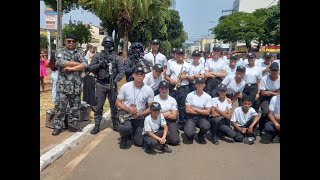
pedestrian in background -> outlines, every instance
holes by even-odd
[[[47,50],[46,49],[42,49],[40,53],[40,82],[42,89],[43,92],[45,92],[45,90],[44,77],[47,76],[46,64],[46,60],[47,62],[48,60]]]

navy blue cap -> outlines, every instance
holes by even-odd
[[[185,53],[183,48],[177,48],[177,51],[175,51],[179,54],[184,54]]]
[[[246,70],[245,66],[241,65],[239,66],[237,66],[236,71],[240,70],[244,72],[246,72]]]
[[[135,68],[134,73],[139,72],[141,72],[145,73],[143,68],[139,66]]]
[[[227,90],[227,86],[223,84],[220,84],[218,87],[219,92],[221,90]]]
[[[152,102],[150,108],[150,110],[161,110],[161,107],[160,103],[156,102]]]
[[[248,53],[247,57],[250,58],[256,58],[256,54],[254,53]]]
[[[71,34],[67,34],[63,37],[66,38],[72,39],[76,40],[76,36],[75,35],[70,33]]]
[[[160,64],[155,64],[153,68],[155,70],[163,71],[163,66]]]
[[[205,79],[201,77],[197,77],[199,78],[195,78],[195,83],[205,83]]]
[[[232,54],[230,57],[230,60],[238,60],[239,58],[236,54]]]
[[[169,88],[169,83],[166,81],[161,81],[159,85],[159,88],[163,87],[168,88]]]
[[[192,52],[192,56],[200,56],[200,51],[199,50],[195,50]]]
[[[279,68],[280,68],[278,63],[276,62],[275,62],[271,63],[271,65],[269,67],[270,70],[279,70]]]

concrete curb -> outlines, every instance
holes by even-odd
[[[89,124],[83,128],[82,132],[77,132],[67,139],[61,143],[57,145],[47,152],[40,157],[40,172],[46,167],[57,159],[61,156],[67,151],[76,146],[84,137],[90,133],[90,131],[94,128],[94,124]],[[107,111],[107,112],[103,114],[103,119],[104,117],[107,121],[107,116],[111,115],[110,114],[110,110]]]

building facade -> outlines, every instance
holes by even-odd
[[[267,8],[271,6],[276,5],[279,0],[235,0],[233,3],[233,10],[237,11],[238,12],[246,12],[251,13],[257,9],[262,8]]]

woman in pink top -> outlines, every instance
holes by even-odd
[[[40,56],[40,83],[43,91],[45,91],[44,78],[44,76],[47,76],[47,74],[45,62],[48,58],[47,56],[47,52],[44,48],[42,51],[41,49]]]

